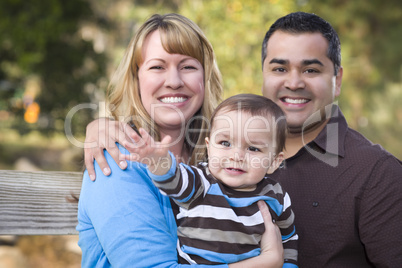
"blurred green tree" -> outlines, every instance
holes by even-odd
[[[0,46],[0,109],[10,112],[11,119],[11,127],[17,129],[22,133],[35,129],[49,133],[56,131],[63,131],[63,121],[69,109],[76,104],[90,102],[93,91],[89,90],[90,86],[96,84],[99,79],[105,75],[106,58],[103,51],[96,51],[92,40],[85,40],[81,32],[83,25],[91,23],[106,28],[107,23],[94,13],[88,1],[80,0],[49,0],[43,1],[1,0],[0,5],[0,31],[1,35]],[[80,133],[91,118],[91,110],[83,110],[73,120],[73,125]],[[40,114],[36,124],[27,124],[27,110],[32,102],[38,102],[40,109]],[[25,112],[25,121],[23,116]]]
[[[190,18],[201,27],[214,47],[220,69],[223,75],[225,97],[242,92],[260,93],[262,82],[260,55],[262,41],[266,31],[276,19],[291,12],[302,11],[315,13],[329,21],[339,33],[342,44],[342,62],[344,74],[340,104],[351,127],[357,129],[373,141],[382,145],[397,156],[402,158],[402,143],[399,138],[402,133],[402,110],[400,104],[402,100],[402,51],[400,47],[402,27],[402,5],[399,0],[387,0],[357,1],[335,0],[322,1],[316,0],[161,0],[74,0],[70,1],[52,0],[40,1],[2,0],[0,6],[0,123],[2,117],[1,110],[9,110],[17,117],[12,121],[15,128],[28,131],[33,128],[62,129],[62,124],[67,110],[79,103],[100,101],[99,95],[104,94],[108,79],[122,57],[124,50],[137,28],[153,13],[177,12]],[[41,89],[35,99],[40,105],[41,115],[37,124],[28,124],[23,121],[25,102],[29,101],[28,86]],[[73,120],[74,125],[80,126],[77,132],[84,133],[83,127],[91,117],[91,110],[82,110]],[[113,26],[113,31],[103,31],[107,44],[100,48],[96,38],[85,30],[101,31]]]

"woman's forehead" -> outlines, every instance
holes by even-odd
[[[161,29],[160,32],[160,37],[163,48],[164,47],[165,51],[171,54],[177,54],[186,55],[192,57],[196,59],[203,64],[203,50],[202,45],[198,38],[195,38],[197,34],[186,31],[175,29],[176,30],[171,29],[167,30]]]

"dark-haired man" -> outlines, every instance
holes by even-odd
[[[316,15],[300,12],[296,12],[278,19],[267,32],[263,42],[262,53],[263,79],[263,95],[277,103],[285,112],[290,132],[286,142],[285,162],[282,169],[277,170],[272,176],[280,182],[292,197],[292,204],[295,214],[295,225],[299,234],[299,267],[400,267],[402,263],[402,169],[401,162],[378,145],[374,145],[357,132],[349,128],[338,106],[334,104],[335,98],[340,95],[343,70],[341,64],[340,42],[337,34],[330,24]]]

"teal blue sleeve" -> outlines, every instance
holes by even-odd
[[[129,162],[127,170],[121,170],[106,151],[105,156],[112,171],[111,176],[104,176],[96,162],[95,167],[97,178],[95,182],[90,181],[87,171],[84,173],[78,212],[79,245],[82,250],[82,267],[187,267],[187,265],[177,265],[177,254],[176,250],[177,236],[177,229],[168,197],[161,195],[148,176],[144,165],[136,162]],[[127,153],[123,147],[122,152]],[[201,264],[195,267],[203,267]]]

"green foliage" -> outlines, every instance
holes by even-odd
[[[3,100],[0,104],[0,109],[6,109],[12,112],[13,126],[22,133],[38,128],[43,132],[63,131],[63,124],[56,124],[59,120],[63,121],[70,107],[76,104],[90,101],[90,94],[84,91],[84,86],[88,83],[94,83],[105,74],[105,56],[94,51],[92,43],[84,40],[79,35],[79,30],[82,23],[96,20],[88,1],[78,0],[69,1],[55,0],[37,1],[3,0],[0,5],[0,30],[2,38],[0,42],[0,81],[8,85],[8,89],[0,86],[0,95]],[[29,124],[22,120],[22,116],[29,104],[35,101],[40,104],[40,119],[38,124]],[[91,118],[91,111],[84,111],[79,116],[87,118],[80,124],[74,124],[82,131]],[[27,85],[33,76],[37,80],[37,88],[32,91]]]
[[[278,17],[288,13],[297,8],[297,6],[294,1],[287,0],[281,1],[261,1],[257,0],[241,1],[233,1],[229,0],[219,1],[184,1],[180,9],[180,13],[194,20],[203,30],[213,45],[224,80],[225,95],[230,96],[239,93],[251,92],[257,94],[261,93],[262,76],[260,59],[261,57],[261,46],[263,38],[267,29]],[[196,14],[193,10],[197,10]]]
[[[366,1],[362,0],[351,1],[335,0],[324,1],[310,0],[305,11],[316,13],[330,22],[340,35],[342,46],[342,64],[344,68],[344,73],[342,91],[340,98],[340,105],[346,116],[351,127],[358,130],[374,142],[382,144],[388,150],[400,158],[402,157],[402,143],[400,138],[402,133],[402,113],[401,109],[402,95],[402,51],[401,47],[402,37],[402,26],[400,22],[402,17],[402,3],[397,0],[387,0],[386,2],[379,0]]]
[[[8,110],[12,116],[13,127],[26,132],[39,128],[62,130],[66,112],[79,103],[97,102],[104,93],[108,79],[122,57],[124,50],[136,29],[150,16],[155,13],[177,12],[190,18],[201,27],[213,45],[224,80],[225,97],[242,92],[261,93],[262,78],[260,57],[262,40],[270,25],[279,17],[295,11],[313,12],[328,20],[339,33],[342,44],[342,64],[344,68],[342,91],[339,101],[350,125],[401,158],[402,146],[400,139],[402,132],[402,112],[400,106],[402,99],[402,68],[401,31],[402,6],[399,0],[348,1],[344,0],[265,0],[136,0],[132,1],[120,0],[51,0],[41,1],[1,0],[0,5],[0,123],[4,125],[1,110]],[[37,79],[41,89],[35,99],[41,105],[41,117],[37,124],[27,124],[23,119],[28,82]],[[82,33],[83,25],[89,25],[104,36],[104,51],[94,51],[94,38],[86,38]],[[73,125],[77,132],[84,133],[83,127],[94,115],[87,110],[74,117]]]

